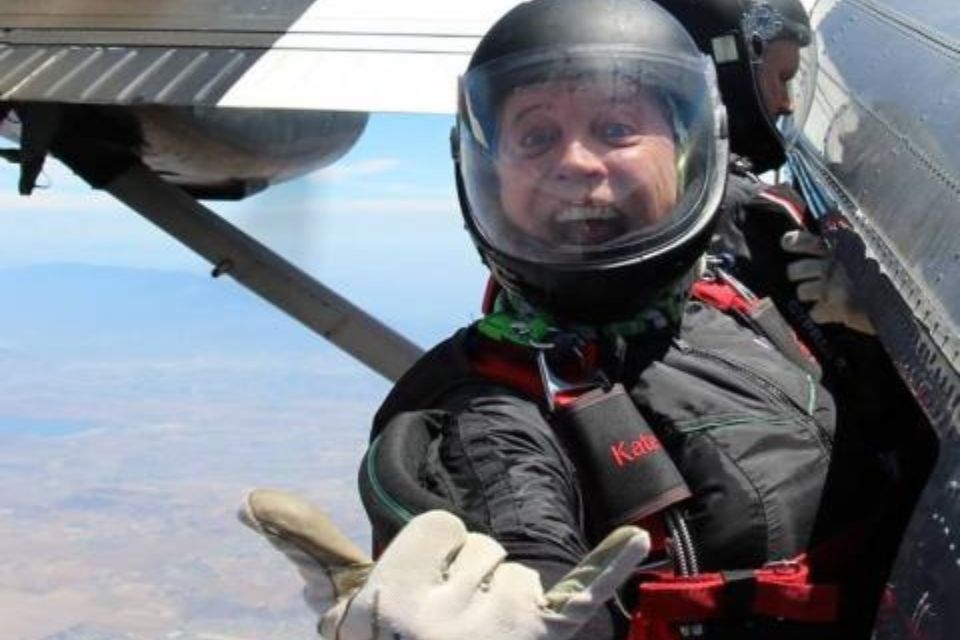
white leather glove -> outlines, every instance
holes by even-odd
[[[855,298],[852,285],[842,265],[834,257],[821,237],[803,229],[786,232],[781,239],[781,246],[786,252],[806,257],[791,262],[787,268],[787,279],[797,284],[797,298],[802,302],[814,302],[810,312],[811,319],[819,324],[840,323],[851,329],[874,336],[875,332],[872,323]]]
[[[560,640],[570,637],[608,600],[649,552],[649,535],[634,526],[615,530],[549,591],[544,593],[537,572],[518,563],[504,562],[506,552],[493,538],[468,532],[461,520],[445,511],[433,511],[418,516],[402,529],[375,564],[359,560],[352,545],[344,547],[344,538],[319,511],[292,497],[278,492],[256,491],[248,496],[240,519],[262,534],[295,564],[307,583],[306,592],[314,594],[309,604],[321,614],[320,633],[331,640]],[[320,593],[328,594],[321,605]]]

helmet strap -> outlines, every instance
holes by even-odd
[[[699,277],[701,269],[699,264],[682,277],[661,289],[645,307],[628,319],[595,325],[579,323],[563,323],[550,314],[540,310],[515,293],[501,290],[495,298],[492,312],[479,321],[478,329],[490,338],[521,345],[535,347],[549,340],[549,336],[559,333],[573,333],[586,340],[596,341],[602,338],[627,340],[642,335],[660,335],[676,333],[679,328],[693,282]]]

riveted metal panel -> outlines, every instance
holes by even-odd
[[[313,4],[313,0],[57,0],[5,0],[0,5],[0,22],[6,29],[60,32],[97,30],[103,32],[135,32],[180,31],[200,34],[207,32],[283,33]]]
[[[13,47],[0,47],[0,101],[41,101],[95,104],[124,104],[213,105],[253,63],[262,52],[251,50],[183,48],[74,47],[33,45]]]
[[[960,283],[960,48],[960,34],[948,32],[949,23],[930,24],[904,20],[902,15],[880,2],[861,0],[818,2],[813,15],[820,39],[820,70],[812,110],[805,126],[805,137],[814,158],[831,175],[856,214],[853,221],[885,248],[890,272],[901,294],[944,350],[944,355],[959,369]],[[953,0],[935,0],[923,4],[934,15],[957,11]]]
[[[960,480],[960,156],[960,12],[955,0],[820,0],[810,16],[818,34],[819,68],[813,105],[801,141],[791,158],[792,166],[824,230],[850,274],[884,344],[934,429],[936,460],[908,526],[889,581],[891,598],[878,617],[874,636],[879,640],[904,640],[919,637],[941,640],[954,637],[960,624],[960,610],[955,606],[960,588]],[[893,425],[907,433],[916,433],[917,425]]]

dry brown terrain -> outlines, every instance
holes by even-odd
[[[0,540],[0,609],[3,621],[2,637],[9,640],[177,639],[182,640],[288,640],[313,637],[314,620],[299,599],[299,580],[283,559],[235,521],[234,511],[246,489],[261,485],[294,490],[325,506],[360,544],[368,546],[366,524],[356,493],[356,468],[365,444],[366,428],[385,384],[339,360],[332,371],[330,361],[197,362],[49,362],[0,358]],[[338,394],[337,381],[351,386],[348,394]]]

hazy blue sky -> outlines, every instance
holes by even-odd
[[[451,117],[374,115],[356,147],[332,167],[276,187],[240,203],[209,203],[213,209],[388,323],[393,317],[420,342],[428,342],[475,315],[486,275],[460,223],[448,153]],[[170,269],[205,274],[208,264],[103,193],[93,191],[59,164],[50,161],[39,183],[50,186],[25,199],[16,193],[16,166],[0,164],[0,268],[45,263],[73,263]],[[418,305],[443,329],[430,330],[418,316]],[[9,300],[16,291],[0,292]]]

